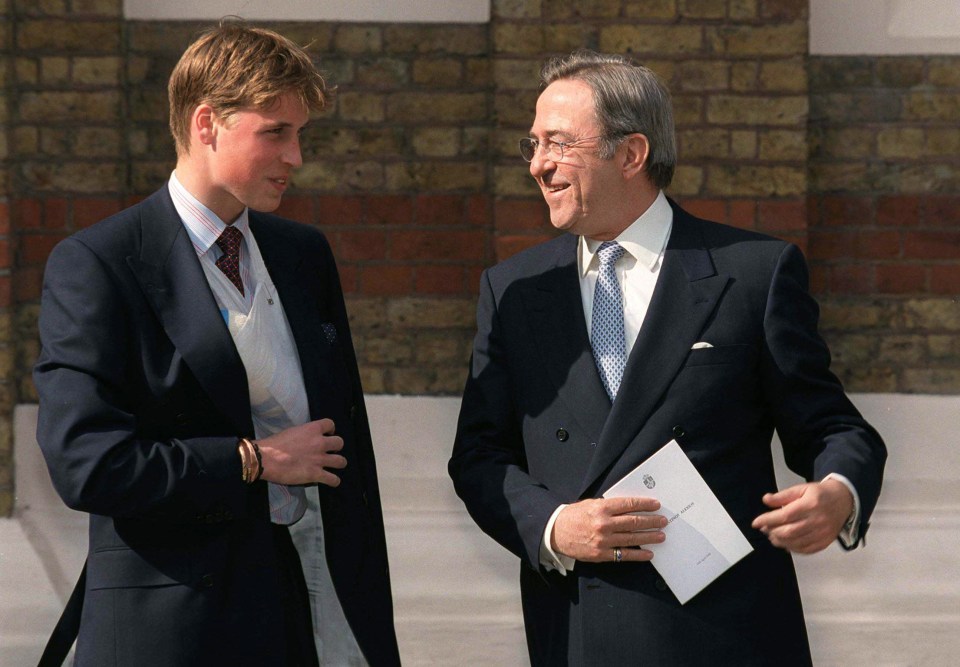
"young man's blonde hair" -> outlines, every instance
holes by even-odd
[[[276,103],[282,95],[292,91],[310,112],[319,112],[326,104],[330,91],[308,55],[303,49],[274,31],[253,27],[237,21],[224,21],[220,25],[205,32],[186,50],[173,70],[168,85],[170,112],[169,125],[176,144],[177,154],[181,156],[189,153],[191,116],[198,105],[209,104],[221,119],[227,119],[234,113],[243,109],[265,109]]]

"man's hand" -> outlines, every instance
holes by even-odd
[[[660,502],[651,498],[625,497],[606,499],[588,499],[569,505],[557,515],[551,538],[551,547],[554,551],[581,561],[596,562],[615,561],[615,548],[620,548],[623,561],[649,561],[653,556],[652,552],[638,548],[645,544],[661,543],[665,535],[658,530],[666,526],[666,518],[657,514],[631,514],[654,512],[660,508]]]
[[[839,480],[829,479],[822,482],[800,484],[763,497],[764,504],[775,509],[760,515],[752,523],[752,527],[764,533],[773,545],[796,553],[811,554],[823,550],[836,539],[854,508],[854,500],[848,488]]]
[[[335,425],[331,419],[321,419],[306,424],[289,428],[274,435],[257,441],[261,453],[263,464],[262,479],[272,482],[289,485],[319,483],[334,487],[340,484],[340,478],[326,468],[341,469],[347,466],[347,460],[337,453],[343,448],[343,439],[334,434]]]

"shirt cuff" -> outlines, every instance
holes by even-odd
[[[573,569],[576,560],[566,555],[556,553],[551,546],[551,539],[554,525],[559,513],[568,506],[562,503],[553,513],[547,523],[545,529],[539,552],[540,564],[548,571],[556,571],[565,576],[568,571]]]
[[[850,480],[841,474],[835,473],[830,473],[822,481],[830,479],[834,479],[845,485],[852,495],[854,502],[854,508],[840,532],[838,538],[845,547],[850,548],[855,547],[859,540],[859,534],[861,514],[861,507],[858,493]]]

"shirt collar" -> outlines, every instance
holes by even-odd
[[[204,255],[215,243],[227,226],[216,214],[197,200],[178,180],[175,171],[170,174],[169,188],[174,205],[178,213],[198,256]],[[246,239],[249,227],[248,207],[244,209],[232,226],[243,233]]]
[[[653,272],[662,256],[671,229],[673,213],[664,193],[660,191],[653,204],[615,239],[624,249],[629,254],[636,259],[636,266],[642,266]],[[581,236],[579,242],[580,276],[586,275],[602,242]]]

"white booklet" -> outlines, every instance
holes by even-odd
[[[751,551],[752,547],[678,444],[672,440],[604,493],[604,498],[641,496],[656,498],[662,503],[659,512],[668,518],[668,524],[663,530],[665,537],[664,543],[644,545],[655,554],[651,562],[680,602],[684,604]]]

